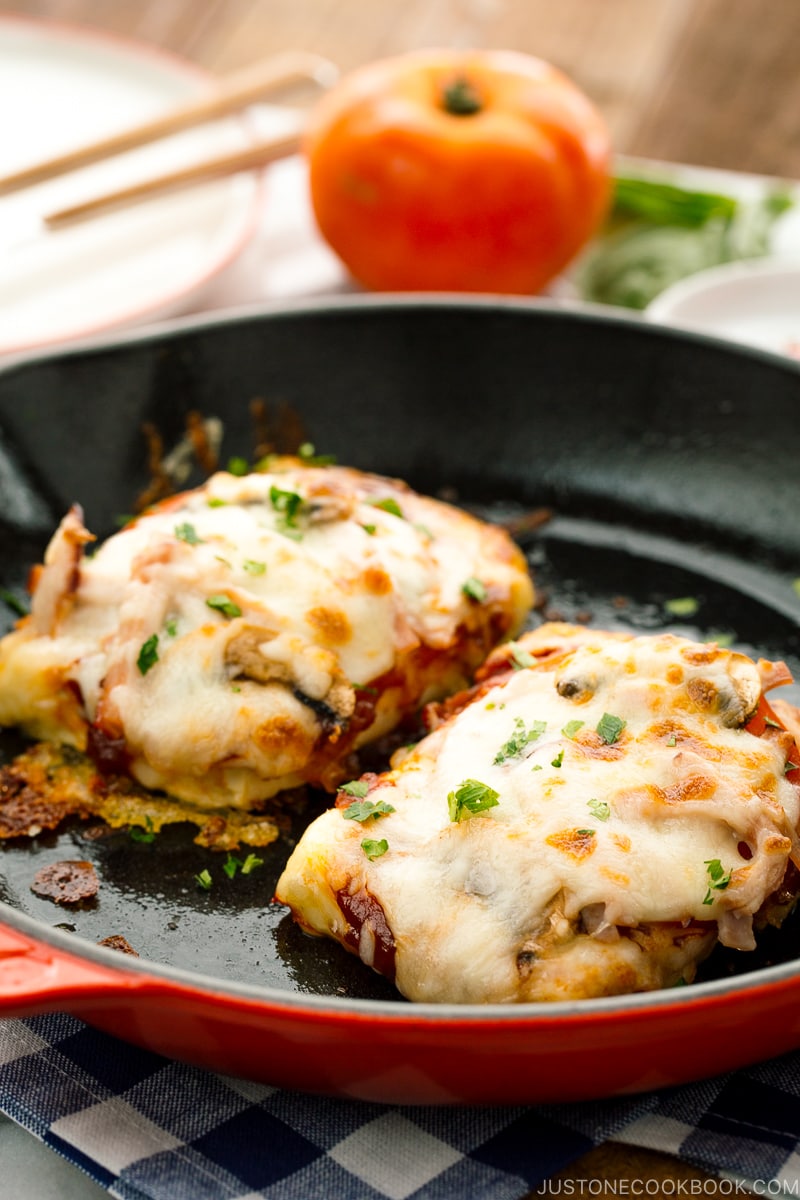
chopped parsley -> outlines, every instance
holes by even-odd
[[[564,756],[564,752],[563,747],[551,762],[551,766],[555,768],[560,768],[562,765]]]
[[[158,648],[159,639],[157,634],[153,634],[141,645],[137,659],[137,667],[142,675],[146,675],[149,670],[159,661]]]
[[[165,623],[165,630],[169,637],[177,637],[177,617],[170,617]]]
[[[395,807],[385,801],[374,802],[367,799],[353,801],[342,813],[344,818],[362,823],[372,818],[378,818],[395,812]]]
[[[242,611],[240,607],[225,594],[215,594],[206,598],[206,605],[210,608],[220,612],[225,616],[229,618],[235,618],[242,615]]]
[[[486,586],[482,581],[475,577],[469,577],[462,585],[461,590],[464,595],[478,603],[483,603],[487,600],[488,592]]]
[[[145,818],[145,828],[133,825],[128,829],[130,839],[136,842],[148,844],[155,840],[155,832],[151,818],[148,814]]]
[[[228,878],[233,879],[239,869],[242,875],[247,876],[255,869],[263,864],[264,860],[253,853],[248,854],[244,861],[237,858],[229,852],[223,865],[223,869]]]
[[[530,769],[533,771],[541,771],[543,768],[541,764],[536,764]]]
[[[12,592],[6,589],[0,589],[0,598],[7,607],[19,616],[24,616],[28,614],[28,609],[24,602]]]
[[[362,528],[368,535],[373,536],[375,535],[377,527],[373,524],[362,524]]]
[[[243,563],[243,569],[251,575],[258,576],[265,574],[266,570],[266,563],[261,561],[246,559]]]
[[[666,744],[670,748],[677,746],[677,737],[675,733],[672,733]]]
[[[367,501],[371,506],[382,510],[401,519],[405,519],[403,512],[397,500],[391,497],[388,497],[383,499]]]
[[[387,852],[389,847],[386,839],[375,840],[371,839],[366,839],[361,842],[361,847],[367,858],[371,861],[382,856]]]
[[[369,788],[367,782],[362,780],[354,780],[341,785],[337,790],[357,799],[362,799],[367,796]]]
[[[502,763],[509,758],[521,755],[526,746],[540,738],[548,724],[544,721],[538,720],[533,722],[528,730],[525,729],[524,722],[520,716],[514,719],[514,731],[511,736],[500,748],[493,761],[495,765]]]
[[[703,905],[709,905],[713,903],[713,892],[726,890],[731,880],[732,871],[725,872],[719,859],[704,860],[707,871],[709,883],[706,895],[703,900]]]
[[[204,869],[194,876],[195,881],[200,888],[207,891],[211,889],[213,881],[210,873],[208,869]]]
[[[511,653],[511,665],[514,670],[519,670],[535,666],[535,658],[525,650],[515,643],[511,643],[510,647]]]
[[[486,784],[474,779],[467,779],[455,790],[447,794],[449,819],[454,822],[460,822],[485,812],[489,809],[498,805],[499,793]]]
[[[232,475],[239,477],[247,475],[250,469],[248,461],[243,456],[233,456],[228,460],[227,467],[227,471]]]
[[[575,830],[576,834],[580,836],[593,837],[595,836],[596,832],[593,828],[582,828]]]
[[[609,745],[616,743],[626,726],[627,722],[619,717],[605,712],[596,726],[596,731],[602,740]]]
[[[207,500],[207,506],[211,508],[215,508],[225,506],[229,503],[225,499],[214,497],[212,497]]]
[[[304,502],[302,496],[296,492],[281,489],[274,484],[270,488],[270,501],[275,511],[279,516],[277,524],[278,530],[290,536],[299,537],[298,520],[304,506]]]
[[[214,559],[230,569],[232,565],[230,561],[224,557],[216,554]]]
[[[297,456],[309,466],[326,466],[335,464],[337,460],[336,456],[331,454],[323,455],[317,455],[315,445],[310,442],[304,442],[297,448]]]
[[[784,775],[788,774],[792,771],[798,769],[799,764],[789,761],[787,761],[784,768]]]
[[[678,617],[690,617],[696,614],[700,606],[698,599],[689,596],[670,599],[664,602],[664,606],[665,610],[672,615]]]
[[[561,729],[563,734],[570,739],[573,739],[577,733],[583,726],[584,722],[580,720],[571,720]]]
[[[174,534],[177,539],[187,544],[192,545],[202,544],[204,541],[197,533],[194,525],[188,522],[185,522],[174,527]]]
[[[587,803],[590,812],[597,820],[605,822],[610,818],[610,805],[605,801],[597,799],[590,799]]]

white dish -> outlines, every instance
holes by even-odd
[[[729,263],[700,272],[668,288],[650,304],[645,315],[651,320],[696,330],[776,352],[800,356],[800,257],[781,259],[771,258]]]
[[[257,174],[241,175],[168,194],[57,232],[30,234],[31,224],[50,211],[216,154],[241,148],[253,140],[248,125],[241,118],[229,118],[171,137],[0,199],[0,355],[31,349],[185,311],[213,278],[232,262],[247,243],[259,216],[260,182]],[[155,116],[208,87],[211,78],[198,68],[148,46],[66,25],[5,16],[0,18],[0,109],[5,115],[0,141],[0,174],[8,173]]]

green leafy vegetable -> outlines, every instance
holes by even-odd
[[[325,466],[335,464],[337,460],[335,455],[330,454],[326,455],[317,455],[315,446],[309,442],[305,442],[298,447],[297,452],[297,456],[310,466]]]
[[[153,634],[141,645],[137,659],[137,667],[142,675],[146,675],[149,670],[159,661],[158,648],[159,639],[157,634]]]
[[[225,594],[216,594],[206,598],[206,605],[210,608],[220,612],[225,616],[229,618],[235,618],[241,616],[242,612],[241,608]]]
[[[510,643],[511,659],[511,665],[514,670],[518,670],[533,667],[535,664],[535,659],[531,654],[515,643]]]
[[[155,839],[155,833],[151,817],[148,814],[145,818],[145,828],[133,824],[129,829],[129,836],[132,841],[147,844],[152,843]]]
[[[405,519],[401,508],[396,499],[389,497],[384,499],[372,500],[367,501],[371,506],[382,510],[401,519]]]
[[[208,869],[204,869],[194,876],[195,881],[200,888],[207,891],[212,887],[213,879]]]
[[[376,840],[370,839],[366,839],[361,842],[361,847],[368,859],[373,860],[383,856],[387,851],[389,847],[387,839]]]
[[[448,811],[450,820],[454,822],[460,822],[483,813],[499,803],[499,793],[486,784],[474,779],[467,779],[455,790],[448,794]]]
[[[705,867],[706,865],[709,884],[706,894],[703,900],[703,905],[709,905],[713,903],[713,892],[726,890],[731,880],[732,871],[726,873],[719,859],[704,860]]]
[[[551,766],[555,768],[561,768],[563,763],[564,753],[563,747],[551,762]]]
[[[610,805],[605,801],[597,799],[590,799],[587,803],[590,812],[597,820],[605,822],[610,818]]]
[[[360,780],[354,780],[341,785],[337,790],[358,799],[362,799],[367,796],[369,788],[367,782]]]
[[[378,818],[393,813],[396,808],[384,800],[375,802],[365,799],[363,800],[356,800],[345,809],[342,814],[344,818],[362,823],[372,818]]]
[[[202,544],[204,540],[199,537],[193,524],[185,522],[174,527],[174,534],[177,539],[187,544],[192,545]]]
[[[265,574],[266,570],[266,563],[256,560],[246,559],[243,563],[243,569],[251,575],[258,576]]]
[[[794,203],[786,190],[776,190],[750,202],[706,191],[690,189],[655,180],[622,177],[616,180],[615,202],[606,235],[597,241],[584,259],[578,280],[585,299],[643,310],[661,291],[683,277],[720,263],[768,255],[774,221]]]
[[[596,727],[596,731],[601,738],[605,743],[610,745],[616,743],[625,727],[626,727],[626,721],[618,717],[608,713],[604,713]]]
[[[666,601],[664,605],[665,610],[672,615],[678,617],[690,617],[696,614],[700,606],[698,600],[692,596],[674,598]]]
[[[584,726],[584,721],[575,719],[569,721],[562,729],[562,733],[568,738],[573,739],[579,730]]]
[[[540,738],[546,729],[548,723],[540,720],[534,721],[526,731],[522,717],[516,717],[514,721],[514,731],[509,739],[503,744],[493,760],[494,764],[501,764],[509,758],[519,756],[526,746]]]
[[[486,601],[488,594],[487,588],[483,582],[475,577],[469,577],[462,585],[462,593],[478,603],[482,603]]]

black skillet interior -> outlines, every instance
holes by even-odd
[[[304,436],[345,463],[405,478],[416,487],[501,519],[547,506],[553,518],[522,537],[541,601],[531,624],[553,615],[606,627],[649,631],[668,628],[704,639],[720,637],[748,653],[785,659],[800,679],[800,599],[793,585],[800,572],[799,442],[800,370],[793,363],[610,316],[580,315],[527,303],[405,301],[341,303],[209,323],[187,322],[174,332],[30,360],[0,373],[0,587],[20,597],[30,563],[38,561],[56,521],[74,500],[82,502],[90,528],[108,534],[148,481],[143,423],[155,424],[169,447],[182,436],[189,411],[222,417],[225,428],[222,460],[254,452],[253,399],[267,401],[277,441],[299,435],[286,410],[300,417]],[[324,994],[395,999],[394,990],[333,945],[304,938],[269,898],[292,839],[323,799],[312,796],[293,832],[259,855],[265,862],[248,876],[224,874],[225,856],[194,846],[189,826],[172,827],[148,844],[77,821],[59,834],[5,846],[0,857],[0,899],[43,922],[93,941],[121,933],[143,957],[227,979]],[[29,884],[40,865],[66,858],[91,859],[102,880],[97,901],[66,911],[34,896]],[[765,936],[753,956],[715,955],[705,976],[756,967],[800,955],[800,922],[792,919],[779,937]],[[7,756],[20,744],[8,733],[0,744]],[[204,869],[214,881],[206,891],[194,881]]]

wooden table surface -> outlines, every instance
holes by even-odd
[[[4,5],[3,12],[88,25],[166,48],[219,74],[283,49],[303,48],[329,56],[344,70],[380,56],[435,45],[505,47],[536,54],[564,69],[593,99],[607,119],[617,151],[655,158],[800,178],[800,75],[796,53],[800,40],[800,0],[261,0],[28,0]],[[674,1194],[677,1179],[699,1190],[705,1175],[661,1155],[612,1144],[591,1153],[559,1175],[554,1187],[580,1195],[580,1180],[665,1181],[663,1194]],[[649,1181],[647,1195],[660,1194]]]

